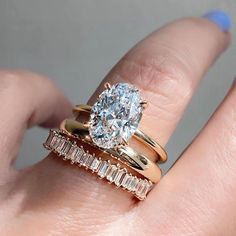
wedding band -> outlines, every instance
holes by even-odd
[[[145,144],[153,150],[154,150],[157,155],[157,161],[158,163],[162,163],[166,162],[167,158],[167,154],[163,147],[154,140],[147,135],[145,133],[138,129],[137,128],[134,134],[134,137],[139,140],[143,143]],[[90,114],[92,108],[90,105],[82,104],[78,104],[80,105],[77,105],[73,108],[73,112],[76,116],[76,120],[80,113],[86,113]]]
[[[151,161],[146,157],[145,156],[138,153],[128,146],[119,146],[115,149],[101,149],[98,147],[101,151],[106,153],[112,157],[113,158],[117,159],[121,162],[125,164],[132,169],[140,174],[154,183],[158,183],[161,177],[161,170],[158,165]],[[88,129],[84,124],[78,121],[70,119],[65,119],[60,125],[60,129],[67,133],[67,135],[76,138],[76,137],[80,139],[80,140],[93,146],[96,147],[93,143],[89,134]]]
[[[71,164],[76,164],[86,169],[91,171],[96,174],[99,178],[107,180],[108,183],[112,183],[118,188],[120,187],[132,193],[136,197],[140,200],[145,200],[147,193],[152,189],[153,184],[150,180],[140,178],[128,172],[126,168],[122,168],[120,165],[111,163],[111,160],[104,160],[100,157],[98,157],[93,154],[91,154],[82,147],[77,145],[76,141],[67,136],[67,134],[61,130],[50,130],[49,135],[45,143],[44,142],[44,147],[53,152],[58,156],[63,157],[63,160],[67,160],[71,161]]]

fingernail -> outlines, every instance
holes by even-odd
[[[206,18],[216,24],[222,31],[227,32],[230,30],[231,26],[231,19],[229,15],[225,12],[221,10],[214,10],[209,12],[202,16],[205,18]]]

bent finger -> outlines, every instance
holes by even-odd
[[[0,92],[0,96],[1,104],[0,102],[1,117],[0,121],[1,139],[0,145],[1,155],[0,157],[1,161],[1,169],[7,169],[6,166],[12,163],[18,152],[25,129],[37,124],[44,126],[57,126],[62,119],[69,116],[71,113],[71,105],[61,92],[54,86],[52,82],[44,77],[25,71],[0,71],[0,81],[1,85]]]

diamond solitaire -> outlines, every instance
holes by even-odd
[[[139,122],[141,118],[145,102],[142,102],[139,90],[133,86],[129,84],[125,83],[119,83],[111,86],[107,83],[106,89],[100,95],[97,101],[93,106],[91,110],[89,125],[89,133],[94,143],[98,146],[102,148],[114,148],[120,144],[124,144],[128,142],[128,141],[137,129]]]

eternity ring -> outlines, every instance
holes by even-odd
[[[142,100],[138,89],[126,83],[119,83],[112,86],[108,83],[106,83],[106,89],[100,94],[96,103],[92,106],[81,104],[74,107],[73,111],[78,119],[78,116],[80,112],[91,114],[87,124],[90,135],[93,141],[98,147],[105,148],[113,148],[122,144],[127,144],[129,139],[133,136],[149,147],[154,150],[157,155],[157,161],[160,163],[164,163],[167,159],[167,154],[163,147],[139,129],[138,126],[142,116],[143,110],[147,102]]]
[[[63,158],[64,161],[69,160],[72,164],[76,164],[79,166],[91,171],[97,175],[100,178],[108,181],[108,183],[113,183],[117,188],[121,187],[121,188],[130,192],[136,197],[140,200],[145,200],[147,193],[152,189],[153,184],[150,180],[140,178],[128,172],[127,168],[122,168],[119,164],[113,163],[109,160],[102,159],[102,157],[95,156],[95,154],[90,154],[83,146],[79,146],[76,141],[70,137],[63,131],[54,129],[55,130],[50,130],[49,135],[45,143],[44,142],[44,147],[53,152],[58,156]]]
[[[153,162],[143,155],[142,155],[138,153],[130,147],[121,145],[114,149],[111,148],[107,149],[101,149],[98,147],[101,151],[109,155],[113,158],[117,159],[129,167],[154,183],[160,182],[159,181],[161,177],[161,170],[158,165]],[[96,147],[92,141],[88,131],[88,127],[82,123],[78,121],[70,119],[65,119],[60,125],[60,129],[67,133],[68,136],[72,136],[72,137],[80,139],[81,141],[93,146]]]

